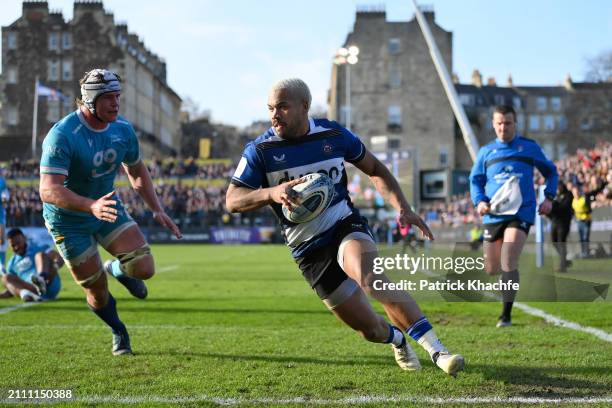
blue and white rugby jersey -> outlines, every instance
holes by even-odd
[[[545,155],[538,144],[534,141],[517,134],[510,142],[506,143],[496,139],[481,148],[470,174],[470,194],[475,207],[482,201],[489,202],[495,193],[510,177],[515,176],[519,178],[519,184],[523,201],[521,206],[515,215],[497,215],[488,213],[483,218],[483,225],[517,219],[534,224],[537,203],[533,182],[534,168],[537,168],[546,180],[545,194],[554,197],[556,193],[558,176],[556,166]]]
[[[308,135],[295,141],[283,139],[276,135],[273,128],[246,145],[242,157],[232,178],[232,184],[255,189],[275,186],[310,173],[322,173],[330,177],[335,185],[335,195],[329,207],[316,218],[306,223],[296,224],[289,221],[283,216],[281,204],[273,203],[271,207],[279,220],[285,240],[291,250],[294,258],[302,257],[312,250],[327,244],[332,240],[334,228],[339,222],[353,213],[359,213],[353,207],[347,188],[347,178],[344,162],[356,163],[363,159],[366,151],[365,147],[358,137],[337,123],[326,119],[311,119],[309,121],[310,129]]]

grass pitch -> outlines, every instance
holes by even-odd
[[[174,403],[184,406],[214,406],[219,404],[268,405],[325,404],[329,405],[408,406],[482,406],[494,403],[498,406],[515,406],[521,401],[546,403],[555,400],[567,406],[609,406],[612,402],[612,344],[591,335],[551,325],[516,309],[512,328],[496,329],[494,325],[501,306],[497,303],[447,302],[436,298],[419,302],[445,345],[466,358],[466,370],[454,380],[432,365],[423,349],[412,342],[424,366],[420,372],[403,372],[396,366],[390,346],[366,342],[330,314],[302,278],[285,246],[228,246],[178,245],[154,247],[158,274],[147,282],[150,297],[144,302],[133,298],[115,281],[109,282],[121,316],[130,331],[135,356],[113,357],[110,352],[110,331],[87,308],[83,293],[62,269],[63,288],[59,300],[0,314],[1,373],[0,380],[1,404],[11,403],[8,390],[71,389],[77,398],[68,404],[115,406],[123,403],[139,406],[163,406]],[[531,304],[562,318],[610,332],[612,328],[612,303],[602,301],[589,303],[545,303]],[[20,303],[17,299],[0,300],[0,310]]]

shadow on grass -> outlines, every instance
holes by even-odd
[[[528,367],[468,364],[465,369],[467,373],[480,372],[486,380],[497,381],[502,381],[509,386],[513,396],[558,398],[565,397],[588,397],[609,396],[611,391],[610,382],[612,367],[608,366],[592,367],[542,367],[532,366]]]
[[[188,350],[183,351],[179,350],[166,350],[162,352],[150,353],[155,356],[164,355],[182,357],[210,358],[221,359],[232,361],[241,361],[275,363],[300,364],[310,364],[334,366],[361,366],[363,365],[385,367],[394,367],[396,363],[389,355],[360,355],[357,359],[354,357],[341,358],[341,357],[330,358],[310,357],[279,355],[270,354],[248,355],[224,354],[220,353],[205,353],[195,352]],[[146,355],[149,353],[139,353],[139,355]]]
[[[186,313],[213,314],[222,314],[229,313],[255,315],[324,315],[329,316],[330,312],[326,310],[282,309],[225,308],[171,307],[167,307],[164,305],[156,305],[157,301],[144,301],[136,299],[117,299],[118,311],[132,311],[130,312],[142,311],[148,314],[159,313],[167,314]],[[87,308],[85,298],[77,298],[73,299],[49,302],[44,304],[44,310],[67,311],[81,311]],[[20,312],[26,312],[30,310],[24,309]]]

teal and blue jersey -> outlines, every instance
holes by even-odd
[[[35,257],[37,253],[50,251],[50,247],[47,245],[40,245],[28,240],[24,255],[14,254],[9,261],[7,267],[7,273],[17,276],[24,282],[31,283],[31,277],[37,274],[35,263]],[[42,297],[45,299],[55,299],[61,289],[61,280],[58,273],[51,282],[47,286],[46,292]]]
[[[5,178],[2,176],[0,176],[0,225],[2,225],[6,224],[6,210],[4,206],[4,198],[9,196],[8,195],[8,189],[7,187]]]
[[[294,258],[299,258],[316,248],[326,245],[331,241],[335,227],[344,219],[357,211],[352,205],[347,188],[347,176],[344,162],[356,163],[363,159],[366,153],[365,147],[358,137],[334,121],[323,119],[309,119],[309,134],[296,140],[287,140],[280,137],[271,128],[246,146],[232,178],[232,184],[253,189],[272,187],[311,173],[323,173],[332,179],[335,189],[334,197],[328,208],[317,217],[308,222],[297,224],[291,222],[283,216],[281,204],[274,203],[270,206],[280,222],[284,238],[291,251]]]
[[[554,197],[556,193],[558,176],[555,164],[547,158],[538,144],[533,140],[517,135],[509,142],[505,143],[496,138],[496,139],[480,149],[470,174],[470,191],[472,200],[475,207],[482,201],[489,202],[497,190],[512,176],[517,176],[523,201],[517,213],[513,215],[503,215],[485,214],[483,221],[484,225],[516,219],[533,224],[534,222],[537,204],[534,183],[534,168],[537,168],[546,180],[545,195]]]
[[[7,273],[15,275],[25,282],[31,282],[31,277],[37,273],[35,265],[35,255],[40,252],[47,252],[50,248],[46,245],[40,245],[28,240],[25,252],[23,256],[15,253],[10,259],[7,265]]]
[[[109,123],[104,129],[99,130],[91,128],[87,123],[81,112],[77,110],[55,124],[44,139],[40,168],[40,174],[57,174],[66,176],[64,186],[76,194],[95,200],[108,193],[114,189],[114,180],[118,170],[122,163],[129,166],[137,164],[140,159],[138,140],[134,130],[130,123],[120,116],[117,121]],[[64,209],[48,203],[44,203],[43,214],[46,221],[51,224],[65,220],[75,220],[75,217],[93,217],[92,214]]]

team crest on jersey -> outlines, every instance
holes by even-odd
[[[519,152],[522,152],[524,148],[523,147],[522,145],[519,145],[517,149]]]
[[[328,143],[324,143],[323,146],[323,152],[326,154],[331,154],[333,150],[333,149],[332,145]]]
[[[513,166],[509,165],[505,166],[504,165],[503,171],[507,173],[511,173],[514,169]]]

